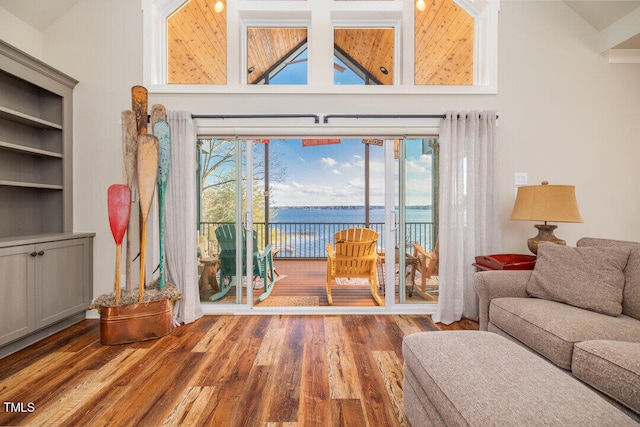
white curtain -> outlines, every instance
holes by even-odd
[[[499,210],[496,177],[496,111],[482,112],[472,111],[468,112],[447,112],[441,122],[440,131],[440,166],[439,285],[439,298],[437,310],[433,317],[434,321],[449,324],[463,317],[476,320],[478,315],[477,299],[472,285],[472,279],[475,269],[472,265],[477,255],[484,255],[500,252]]]
[[[182,299],[176,303],[174,313],[174,322],[177,326],[181,323],[190,323],[201,317],[203,313],[199,298],[197,256],[196,181],[196,140],[195,127],[190,113],[182,111],[167,111],[167,120],[170,126],[171,146],[171,152],[170,173],[167,185],[166,206],[166,237],[165,242],[167,280],[176,284],[182,293]]]

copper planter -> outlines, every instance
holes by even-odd
[[[115,345],[160,338],[171,333],[173,329],[173,317],[172,312],[174,301],[171,298],[152,302],[113,306],[100,306],[100,325],[101,345]]]

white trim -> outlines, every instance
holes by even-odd
[[[205,315],[222,315],[226,314],[239,315],[332,315],[386,314],[388,315],[401,314],[405,314],[428,315],[436,312],[437,303],[429,302],[412,304],[396,305],[391,307],[381,306],[312,306],[298,307],[272,306],[266,307],[256,306],[249,308],[247,304],[234,304],[212,303],[202,302],[202,309]]]
[[[638,8],[618,20],[597,33],[592,44],[595,51],[600,54],[604,54],[608,50],[615,48],[618,45],[640,34],[639,30],[640,26],[640,8]]]
[[[635,64],[640,63],[640,49],[611,49],[603,54],[608,63],[627,64]]]

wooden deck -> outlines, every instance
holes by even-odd
[[[296,301],[300,301],[301,306],[313,299],[317,301],[315,305],[328,306],[326,287],[326,260],[289,260],[276,258],[274,263],[278,272],[282,278],[278,280],[270,296],[262,305],[282,306],[287,305],[296,305]],[[377,306],[367,285],[340,285],[332,283],[333,306]],[[422,303],[429,302],[415,291],[410,297],[408,293],[405,300],[409,303]],[[211,293],[204,292],[200,294],[203,302],[208,301],[208,297]],[[384,289],[380,289],[379,294],[384,302]],[[232,288],[228,295],[235,295],[235,288]],[[257,289],[254,292],[256,299],[261,290]],[[224,302],[232,302],[232,297],[227,297]],[[398,301],[397,291],[395,299]]]

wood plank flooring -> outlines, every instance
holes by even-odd
[[[99,320],[86,320],[19,352],[0,360],[0,425],[61,426],[408,426],[402,407],[402,337],[408,333],[439,330],[429,316],[353,315],[349,316],[206,316],[191,324],[178,327],[168,336],[156,340],[116,346],[102,346],[99,341]],[[476,322],[462,321],[442,329],[477,329]]]

